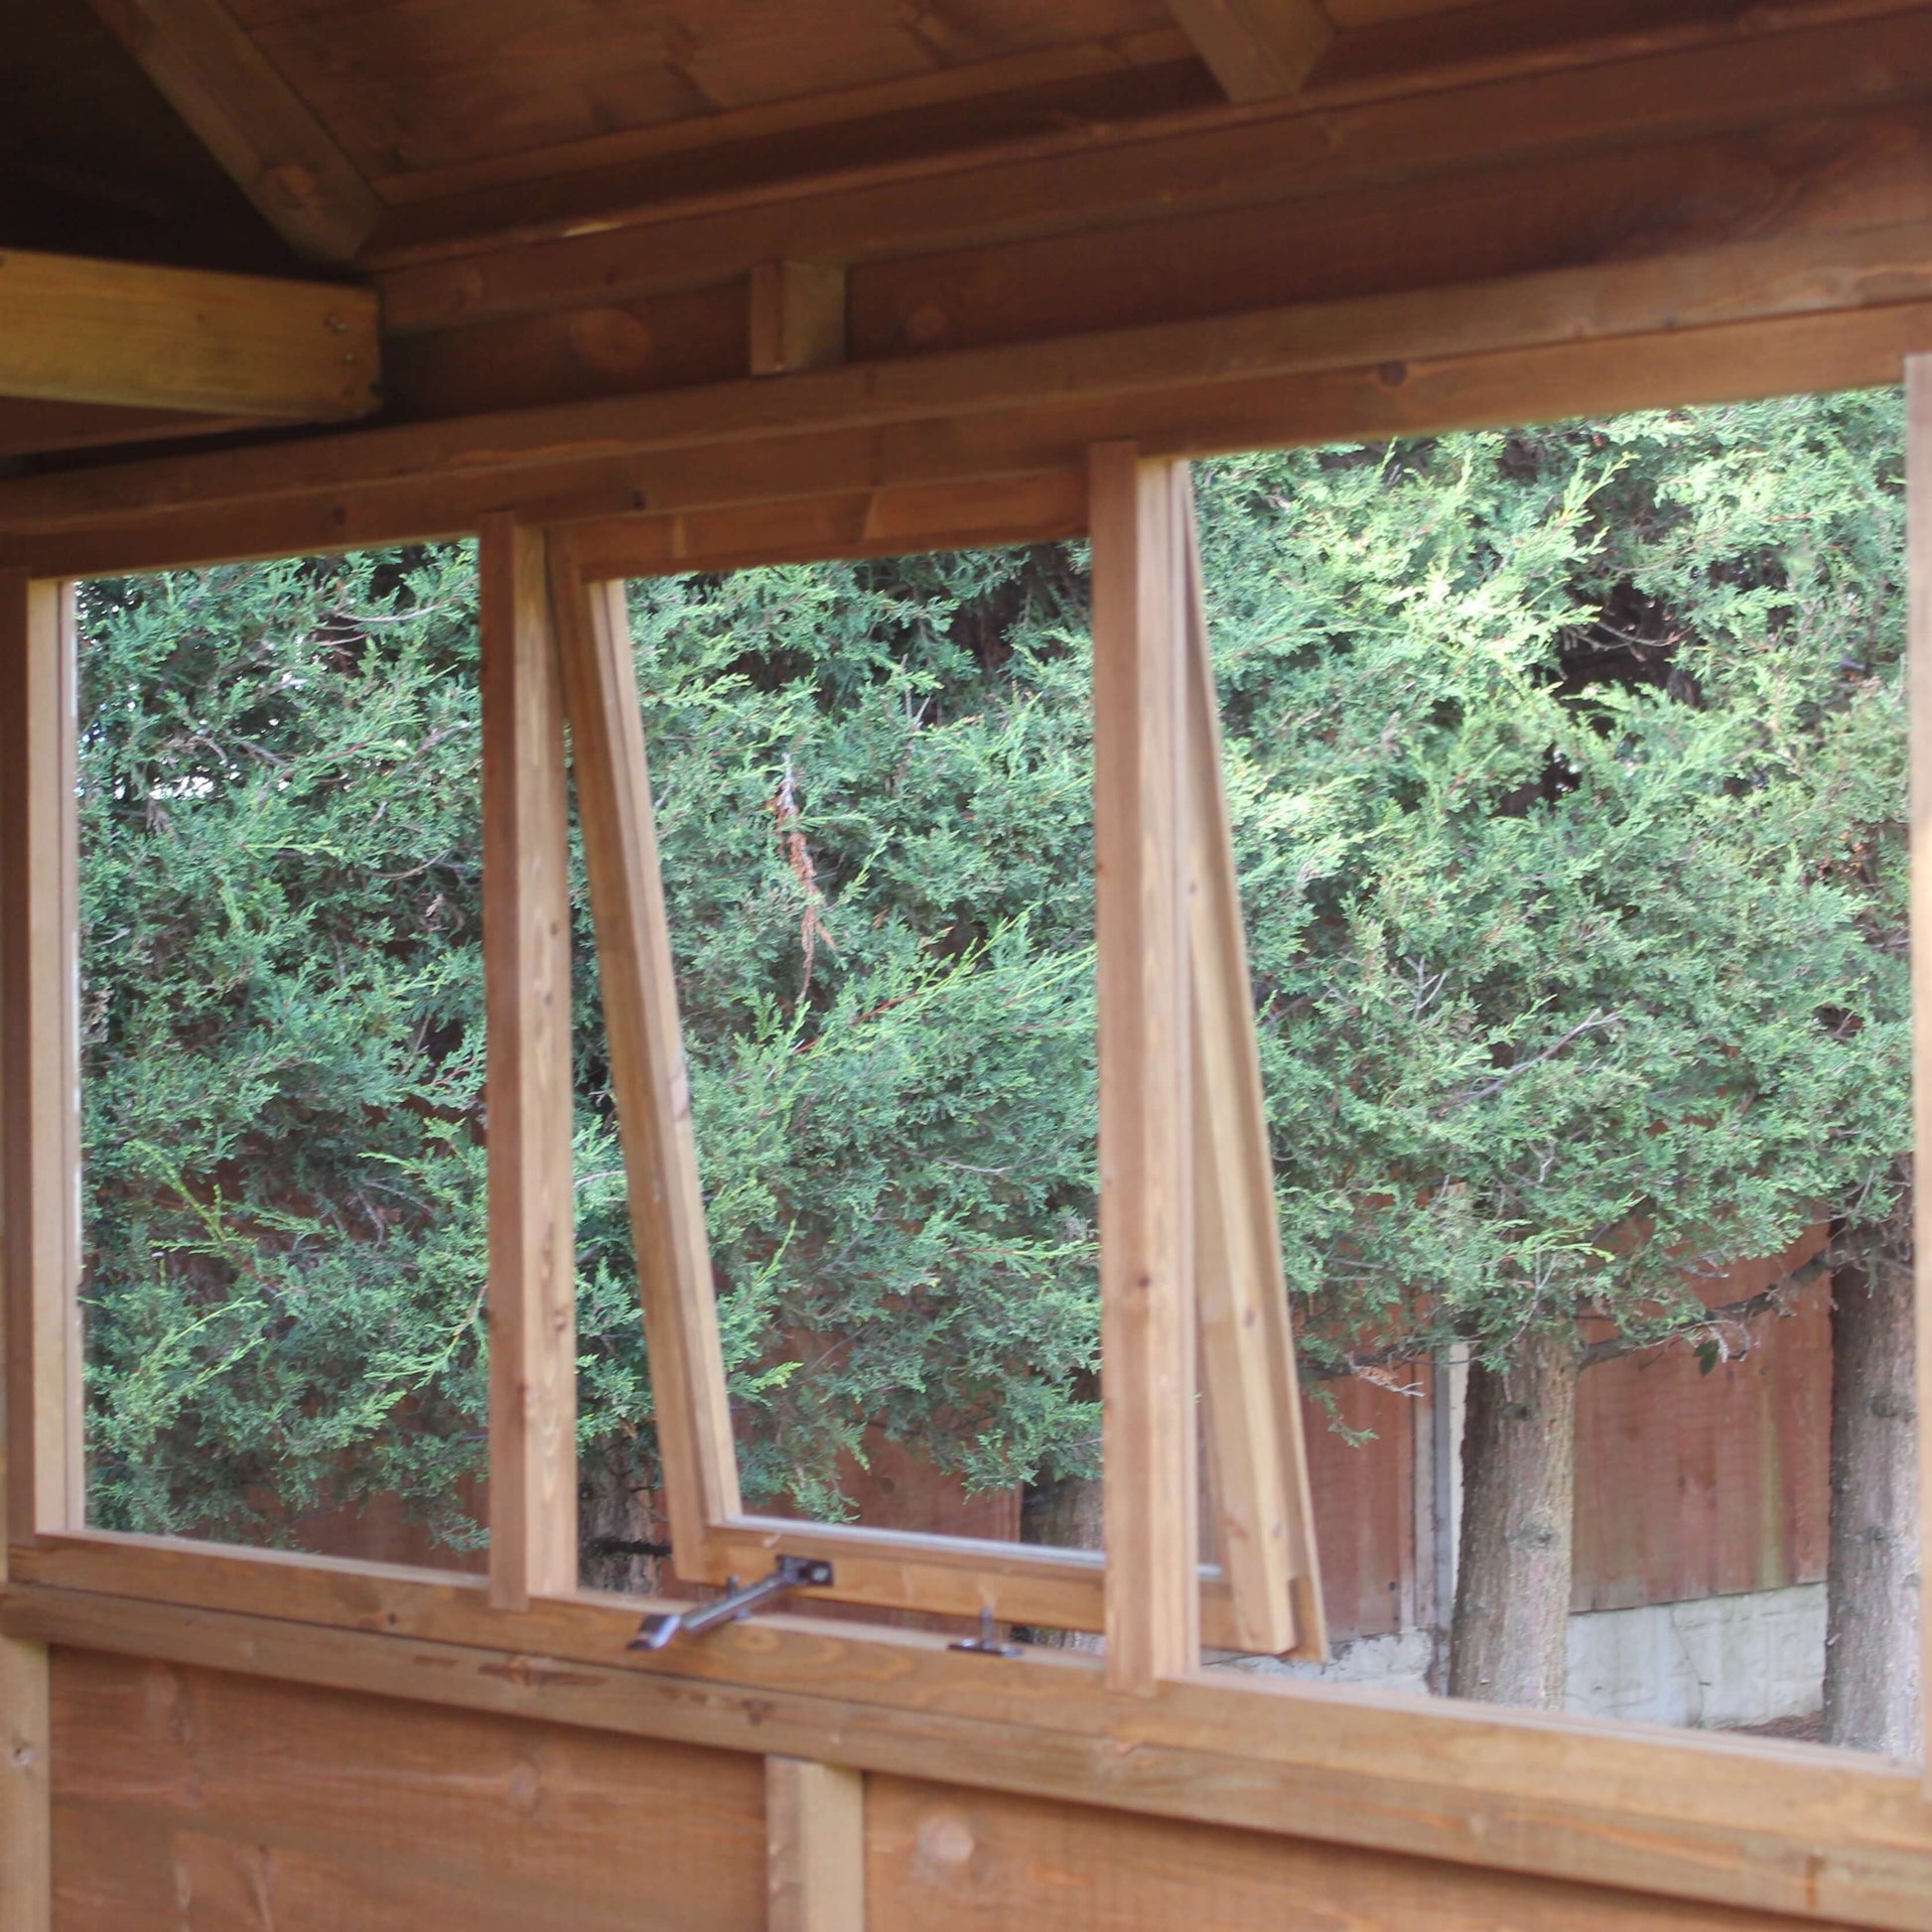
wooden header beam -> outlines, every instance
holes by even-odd
[[[876,494],[978,482],[1036,480],[1081,469],[1091,443],[1131,437],[1151,456],[1208,454],[1893,382],[1904,355],[1932,349],[1932,231],[1911,223],[1785,243],[1747,244],[1601,268],[1568,270],[1084,337],[541,408],[39,477],[0,481],[0,558],[51,576],[85,576],[427,538],[469,531],[485,511],[510,508],[537,522],[655,516],[847,496],[862,533]],[[735,546],[660,525],[657,544],[674,555]],[[614,562],[627,549],[610,525],[597,538]]]
[[[365,415],[377,405],[377,300],[368,290],[11,250],[0,254],[0,397],[149,410],[184,411],[254,420],[339,421]]]

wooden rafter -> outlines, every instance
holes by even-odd
[[[338,421],[364,415],[375,406],[378,361],[376,298],[360,289],[19,251],[0,252],[0,397],[273,421]]]
[[[1335,35],[1333,26],[1318,0],[1170,0],[1170,10],[1231,100],[1244,101],[1271,99],[1298,92]]]
[[[296,252],[315,261],[349,261],[372,231],[383,208],[378,197],[323,126],[218,0],[88,0],[93,10],[123,44],[207,149]]]

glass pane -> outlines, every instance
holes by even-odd
[[[749,1509],[1004,1540],[1096,1541],[1098,1453],[1090,688],[1084,558],[1042,547],[648,580],[631,586],[631,613],[712,1252]],[[661,1535],[629,1251],[615,1180],[598,1229],[585,1289],[587,1488],[601,1533],[637,1543]],[[609,1151],[579,1163],[584,1173],[618,1170],[606,1103],[589,1128]],[[607,1586],[647,1580],[613,1559],[586,1574]],[[585,1083],[596,1094],[609,1076],[592,1062]]]
[[[1287,1251],[1311,1383],[1327,1415],[1311,1448],[1339,1675],[1598,1715],[1805,1735],[1913,1753],[1917,1533],[1912,1435],[1901,397],[1892,390],[1237,459],[1200,472],[1201,522]]]
[[[478,644],[473,551],[453,545],[95,582],[81,587],[79,773],[87,1499],[93,1525],[368,1558],[476,1568],[485,1539],[484,1262]]]

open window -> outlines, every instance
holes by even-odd
[[[1203,1641],[1218,1649],[1320,1655],[1323,1643],[1300,1418],[1218,742],[1187,469],[1117,445],[1096,451],[1091,477],[1099,1013],[1100,1229],[1107,1553],[800,1522],[743,1508],[701,1194],[624,585],[592,533],[543,539],[506,525],[485,533],[485,607],[520,612],[521,704],[550,748],[539,836],[551,849],[548,896],[529,925],[551,956],[522,986],[558,985],[562,832],[555,698],[544,683],[539,572],[549,580],[596,931],[612,1078],[623,1142],[670,1535],[678,1574],[713,1584],[764,1574],[781,1555],[828,1562],[833,1576],[816,1593],[841,1601],[1106,1633],[1116,1683],[1141,1686],[1193,1665]],[[552,1364],[499,1369],[512,1412],[498,1415],[494,1493],[558,1496],[554,1448],[567,1434],[559,1401],[536,1392],[566,1390],[561,1301],[498,1327]],[[555,1087],[565,1049],[552,1003],[507,1033],[542,1044],[518,1095]],[[519,1579],[499,1500],[495,1546],[500,1600],[545,1587],[537,1554]],[[538,1221],[562,1225],[564,1168],[557,1162]],[[873,532],[863,548],[904,549],[904,534]],[[555,1509],[532,1501],[529,1520],[556,1523]],[[555,1588],[571,1538],[550,1554]],[[547,1133],[560,1141],[563,1111],[551,1105]],[[681,567],[707,567],[686,542]]]

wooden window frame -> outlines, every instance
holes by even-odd
[[[1105,1633],[1112,1681],[1145,1692],[1197,1661],[1201,1646],[1273,1654],[1325,1655],[1306,1460],[1202,598],[1188,466],[1113,442],[1093,449],[1087,483],[1093,573],[1100,1104],[1103,1453],[1108,1474],[1104,1554],[749,1514],[743,1507],[699,1182],[625,591],[603,551],[563,530],[549,544],[552,599],[655,1399],[667,1517],[678,1574],[710,1585],[764,1575],[782,1554],[831,1562],[830,1600]],[[1221,1563],[1201,1564],[1196,1440],[1208,1446]],[[573,1341],[558,1329],[531,1384],[560,1375]],[[966,519],[938,497],[942,541]]]
[[[767,1615],[659,1655],[625,1652],[636,1600],[575,1589],[532,1589],[527,1608],[497,1607],[487,1579],[87,1531],[76,1526],[72,1450],[34,1398],[75,1372],[59,1291],[75,1253],[64,1146],[71,1065],[35,1038],[70,1010],[72,942],[32,923],[64,892],[59,789],[45,778],[72,622],[51,578],[298,549],[302,520],[273,513],[93,520],[8,544],[0,577],[0,1184],[4,1188],[8,1521],[0,1631],[17,1766],[45,1805],[45,1645],[71,1645],[270,1678],[1032,1794],[1810,1920],[1932,1927],[1932,1814],[1921,1769],[1819,1748],[1485,1707],[1363,1696],[1346,1688],[1186,1669],[1147,1696],[1111,1686],[1097,1659],[1037,1652],[998,1666],[915,1632]],[[1475,385],[1427,395],[1398,422],[1287,400],[1283,414],[1187,434],[1193,450],[1424,430],[1479,421],[1886,382],[1907,355],[1911,447],[1913,913],[1932,918],[1932,311],[1902,306],[1817,318],[1815,328],[1722,327],[1550,352],[1537,380],[1504,382],[1501,355],[1472,357]],[[665,569],[1024,539],[991,499],[953,529],[901,484],[749,510],[570,523],[567,534],[587,577],[629,575],[645,550]],[[458,487],[326,516],[343,543],[398,541],[475,524]],[[1917,1137],[1932,1133],[1932,949],[1913,961]],[[1081,481],[1063,467],[1012,484],[1031,493],[1044,534],[1064,535]],[[1922,1327],[1932,1318],[1932,1231],[1922,1197],[1917,1290]],[[40,1842],[21,1800],[7,1817],[8,1844]],[[1921,1410],[1932,1414],[1932,1351],[1920,1351]]]

